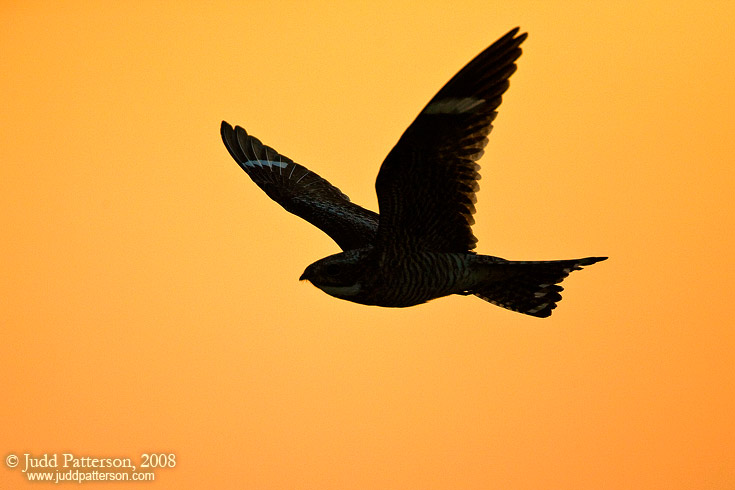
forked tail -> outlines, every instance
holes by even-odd
[[[488,264],[488,280],[480,285],[471,292],[484,300],[501,307],[514,311],[538,317],[548,317],[562,298],[560,292],[564,289],[558,285],[570,272],[606,259],[608,257],[588,257],[583,259],[550,261],[505,261]]]

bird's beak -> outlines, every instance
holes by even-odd
[[[306,275],[306,272],[305,272],[300,276],[299,281],[309,280],[308,279]]]

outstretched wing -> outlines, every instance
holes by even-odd
[[[508,77],[516,71],[515,61],[521,54],[520,44],[527,38],[515,28],[482,52],[452,78],[436,95],[408,128],[383,162],[376,181],[380,218],[377,240],[378,246],[420,248],[443,252],[459,252],[473,250],[477,241],[471,230],[479,177],[477,160],[481,157],[502,95],[509,87]]]
[[[344,250],[360,248],[373,243],[378,224],[378,215],[353,203],[337,188],[321,177],[262,143],[239,126],[234,127],[223,121],[221,127],[221,137],[230,154],[239,165],[266,194],[288,211],[304,219],[324,231]]]

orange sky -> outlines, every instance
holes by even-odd
[[[383,2],[13,2],[0,2],[0,230],[0,320],[1,456],[68,452],[97,457],[176,453],[177,467],[157,470],[153,484],[89,484],[83,488],[412,489],[735,489],[735,386],[732,282],[735,277],[733,220],[734,2]],[[564,299],[551,318],[541,320],[509,312],[471,297],[450,297],[409,309],[380,309],[339,301],[296,279],[310,262],[339,250],[326,235],[272,203],[232,161],[218,137],[221,119],[243,126],[256,137],[335,183],[356,202],[377,210],[373,183],[381,161],[421,108],[452,75],[482,49],[517,24],[530,35],[486,149],[476,219],[479,252],[515,259],[558,259],[607,254],[611,258],[567,279]],[[1,465],[0,488],[29,487],[20,471]]]

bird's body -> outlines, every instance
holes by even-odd
[[[475,280],[471,260],[479,256],[467,253],[440,253],[428,251],[418,251],[406,254],[385,254],[371,247],[329,256],[307,268],[302,278],[307,278],[318,270],[325,276],[320,282],[318,287],[328,293],[340,298],[363,304],[390,307],[405,307],[420,304],[435,298],[452,294],[464,294]],[[356,279],[345,288],[343,275]]]
[[[600,257],[555,261],[510,261],[473,252],[477,241],[471,230],[479,177],[477,161],[481,156],[503,95],[508,87],[508,78],[516,69],[515,61],[521,54],[520,46],[527,34],[517,35],[517,27],[481,53],[447,83],[412,123],[385,159],[376,182],[380,215],[362,208],[321,177],[266,146],[240,128],[222,122],[221,136],[232,157],[267,194],[286,209],[319,227],[339,244],[343,252],[326,257],[308,266],[301,276],[332,296],[362,304],[392,307],[408,307],[451,294],[474,295],[499,306],[538,317],[547,317],[561,298],[558,284],[572,271],[606,258]]]
[[[509,261],[498,257],[475,254],[471,252],[459,253],[434,252],[425,250],[403,253],[383,253],[372,246],[328,256],[307,267],[301,278],[320,277],[316,286],[332,296],[362,304],[389,307],[405,307],[417,305],[436,298],[453,294],[467,295],[474,294],[492,303],[512,310],[534,315],[548,309],[549,314],[559,299],[562,288],[556,284],[572,271],[605,259],[596,257],[573,260],[549,261]]]

